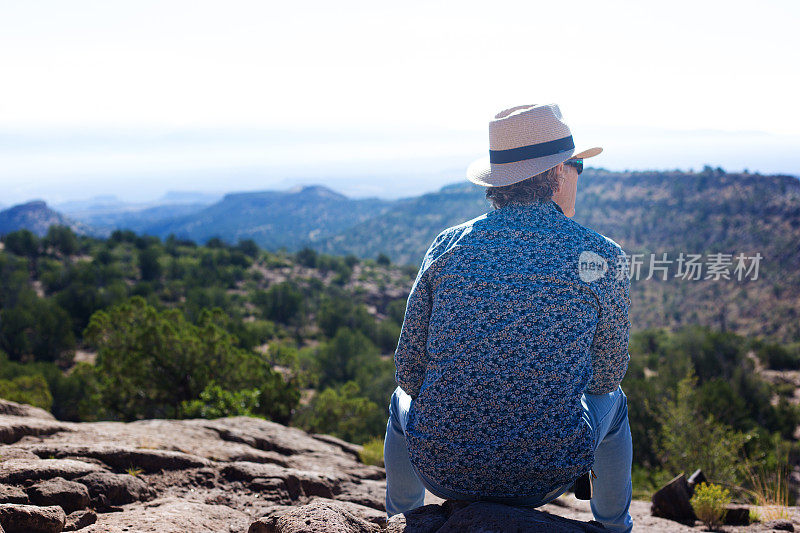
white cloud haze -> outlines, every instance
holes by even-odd
[[[559,102],[579,144],[601,144],[607,150],[595,164],[609,168],[698,168],[705,163],[768,172],[800,173],[800,109],[795,94],[800,83],[799,3],[791,0],[764,2],[679,1],[662,3],[624,1],[530,2],[310,2],[64,1],[5,2],[0,8],[0,148],[1,205],[36,197],[59,200],[105,193],[153,197],[171,189],[220,190],[262,189],[304,180],[350,187],[350,192],[393,197],[455,181],[469,162],[486,150],[486,124],[492,113],[513,104]]]

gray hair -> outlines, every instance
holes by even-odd
[[[560,178],[555,167],[546,171],[508,186],[498,187],[488,187],[485,194],[487,199],[495,209],[499,209],[509,204],[529,204],[541,201],[551,200],[560,185]]]

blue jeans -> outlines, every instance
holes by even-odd
[[[593,470],[597,477],[593,482],[593,497],[590,503],[594,518],[610,530],[626,533],[632,531],[632,519],[629,513],[632,494],[631,470],[632,460],[632,440],[629,426],[626,396],[619,386],[615,392],[600,395],[584,394],[581,399],[583,418],[592,430],[595,450],[595,459]],[[448,490],[419,472],[410,462],[405,435],[412,398],[398,386],[391,397],[384,449],[384,459],[387,479],[386,500],[386,509],[389,516],[411,510],[424,504],[425,488],[439,498],[475,501],[475,497]],[[509,505],[532,507],[543,505],[555,499],[570,488],[570,482],[548,494],[519,498],[490,500]]]

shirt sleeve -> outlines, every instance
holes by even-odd
[[[592,394],[605,394],[615,391],[624,378],[630,358],[628,348],[630,329],[629,311],[630,303],[630,278],[628,274],[627,257],[621,248],[613,266],[608,271],[607,290],[601,293],[599,300],[600,310],[596,329],[590,351],[593,371],[593,376],[588,385],[586,392]]]
[[[403,390],[413,398],[417,398],[422,384],[427,363],[427,352],[426,348],[432,303],[431,290],[425,273],[424,262],[411,290],[408,300],[398,345],[395,353],[396,381]]]

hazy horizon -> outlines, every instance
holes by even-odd
[[[481,156],[487,133],[480,131],[436,131],[431,129],[418,135],[413,132],[377,132],[373,135],[354,130],[331,133],[322,131],[216,130],[173,131],[138,130],[120,131],[86,130],[78,132],[60,131],[29,131],[24,134],[0,133],[0,164],[3,186],[0,204],[6,207],[41,198],[51,205],[109,195],[134,203],[157,201],[170,190],[219,194],[248,191],[286,189],[299,185],[323,185],[351,197],[401,198],[438,190],[442,186],[462,180],[469,162]],[[604,146],[604,154],[587,161],[587,166],[615,171],[634,170],[698,170],[707,165],[731,172],[746,170],[766,174],[800,175],[800,137],[755,132],[686,131],[610,128],[591,128],[582,137],[575,131],[577,147]],[[598,142],[580,142],[583,137]]]
[[[606,151],[589,165],[615,170],[701,169],[704,165],[769,174],[800,174],[800,110],[794,93],[800,82],[800,51],[793,38],[800,23],[800,3],[790,0],[765,3],[677,0],[669,4],[579,0],[570,4],[464,0],[456,8],[443,1],[411,2],[399,6],[356,0],[335,4],[314,0],[302,4],[233,0],[223,4],[201,0],[118,2],[45,0],[1,4],[0,15],[0,67],[5,77],[0,89],[0,202],[7,206],[38,197],[52,203],[112,194],[137,202],[155,199],[170,189],[223,192],[283,188],[316,182],[352,196],[402,197],[433,190],[462,178],[469,163],[487,153],[487,122],[497,111],[518,104],[558,102],[579,146],[603,146]]]

